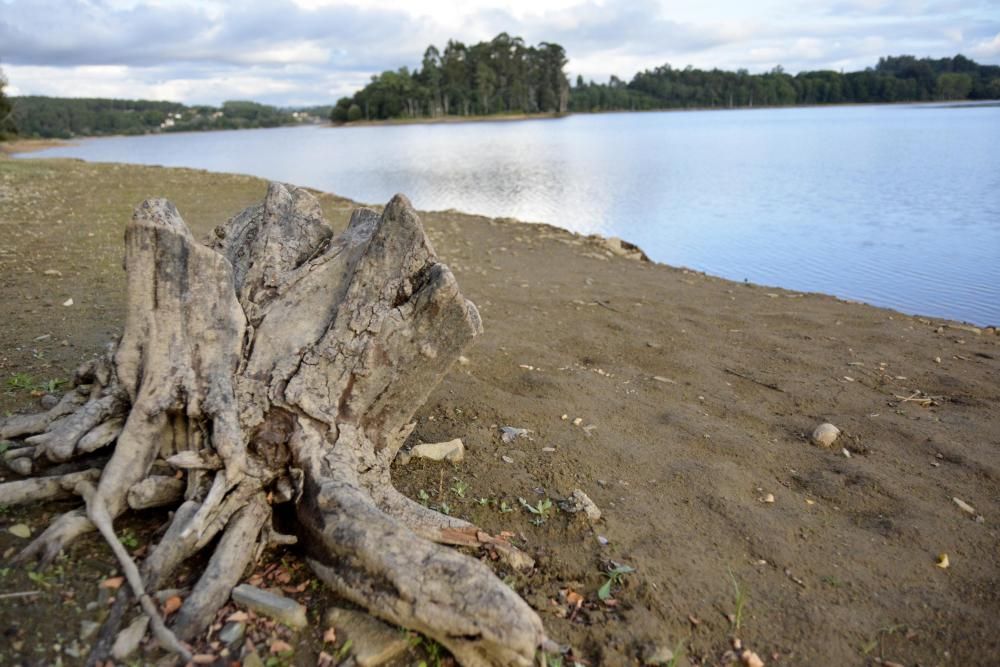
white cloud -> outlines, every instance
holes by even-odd
[[[0,0],[0,58],[14,94],[163,97],[185,102],[214,103],[239,96],[277,104],[329,103],[365,84],[372,74],[402,66],[417,67],[428,43],[443,47],[449,37],[468,43],[490,38],[503,30],[528,42],[553,41],[564,45],[570,60],[567,73],[605,82],[611,73],[627,80],[637,71],[669,63],[676,67],[766,70],[780,63],[790,73],[805,69],[854,69],[873,65],[879,56],[904,53],[937,57],[963,52],[985,63],[1000,63],[1000,23],[995,0],[813,0],[703,0],[695,3],[664,0],[427,0],[408,4],[389,0],[9,0]]]

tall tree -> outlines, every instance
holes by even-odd
[[[7,81],[1,68],[0,70],[0,140],[4,140],[10,134],[16,133],[16,129],[13,122],[13,106],[10,99],[5,92]]]

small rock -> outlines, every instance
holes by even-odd
[[[375,667],[391,662],[407,651],[409,647],[408,637],[395,628],[363,612],[334,607],[327,611],[325,619],[326,625],[336,627],[338,637],[343,636],[351,642],[351,653],[359,667]]]
[[[741,664],[745,667],[764,667],[765,663],[763,661],[756,653],[751,651],[748,649],[744,649],[740,655]]]
[[[829,447],[833,445],[841,432],[837,427],[829,423],[823,423],[816,427],[812,435],[812,442],[818,446]]]
[[[552,447],[543,447],[541,451],[544,453],[552,453],[557,451],[556,448]]]
[[[25,539],[29,538],[31,535],[31,529],[27,524],[19,523],[9,527],[8,532],[20,538]]]
[[[43,271],[43,275],[49,276],[60,277],[63,275],[59,270],[53,269],[48,269]]]
[[[942,360],[940,356],[936,356],[935,358],[934,356],[934,362],[938,364],[942,364]]]
[[[760,500],[764,503],[769,503],[767,504],[773,503],[775,502],[775,498],[773,494],[772,493],[768,493]]]
[[[126,628],[119,633],[116,638],[111,651],[112,656],[117,660],[124,660],[137,650],[145,634],[150,619],[144,615],[140,615]]]
[[[61,304],[66,307],[73,306],[75,301],[71,298],[68,299]]]
[[[511,457],[506,455],[502,455],[501,458],[502,461],[509,464],[514,463],[514,459]]]
[[[500,427],[502,441],[505,443],[509,443],[519,438],[527,437],[531,431],[527,429],[523,428],[507,426]]]
[[[101,624],[90,620],[85,620],[80,622],[80,627],[79,640],[86,642],[97,632]]]
[[[846,448],[842,448],[842,454],[843,454],[845,458],[851,458],[852,455],[851,455],[850,451]]]
[[[950,567],[950,560],[947,553],[941,553],[938,557],[936,562],[936,566],[942,569],[946,569]]]
[[[245,633],[246,625],[240,622],[227,622],[219,632],[217,636],[218,640],[228,647],[232,647],[243,639]]]
[[[583,420],[582,418],[578,417],[574,419],[573,419],[572,423],[573,425],[578,426],[582,424]]]
[[[463,355],[459,356],[458,361],[460,365],[468,365],[470,362],[469,358]]]
[[[259,613],[270,617],[292,628],[303,628],[307,626],[306,607],[288,598],[268,592],[248,584],[241,584],[232,590],[232,598],[236,603],[249,608]]]
[[[609,543],[609,539],[601,535],[598,535],[597,538],[598,543],[602,546],[607,546]]]
[[[677,384],[674,380],[661,376],[653,376],[653,380],[658,382],[670,384]]]
[[[54,407],[58,404],[60,400],[57,396],[50,394],[45,394],[40,400],[41,407],[48,410]]]
[[[651,648],[644,657],[643,661],[645,665],[651,666],[670,665],[674,659],[674,655],[671,649],[660,646],[656,646]]]
[[[435,443],[425,443],[414,446],[410,451],[411,457],[418,458],[424,458],[437,461],[445,460],[456,463],[461,462],[464,458],[465,448],[461,438],[457,438],[450,441]]]
[[[601,517],[601,511],[593,501],[580,489],[575,489],[566,504],[567,511],[572,512],[583,511],[591,523],[599,521]]]

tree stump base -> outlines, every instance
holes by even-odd
[[[420,632],[445,645],[462,665],[530,665],[545,636],[539,616],[481,562],[440,545],[458,545],[492,550],[516,568],[532,567],[531,558],[466,522],[430,510],[394,490],[389,465],[414,426],[410,418],[462,352],[482,330],[477,308],[463,297],[450,270],[438,260],[409,201],[397,194],[382,211],[356,209],[346,230],[335,237],[315,198],[303,189],[272,182],[264,200],[218,227],[208,245],[196,242],[172,203],[150,199],[138,207],[126,230],[127,313],[124,333],[105,355],[79,369],[72,389],[47,413],[14,416],[0,426],[0,438],[18,438],[3,457],[11,469],[35,478],[0,485],[0,503],[13,504],[78,495],[86,504],[59,517],[18,556],[48,562],[76,538],[96,527],[110,543],[161,646],[188,658],[186,641],[203,632],[249,565],[269,543],[291,541],[270,528],[273,505],[294,503],[298,539],[314,572],[337,593],[388,621]],[[111,522],[128,509],[177,505],[166,534],[137,567],[116,539]],[[212,543],[215,547],[204,573],[167,628],[146,593],[165,587],[180,563]],[[78,472],[45,477],[47,466],[79,460]],[[90,662],[98,661],[104,641],[95,646]],[[124,609],[108,622],[120,626]]]

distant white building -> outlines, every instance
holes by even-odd
[[[175,126],[175,121],[173,117],[168,117],[160,124],[160,128],[167,128]]]

